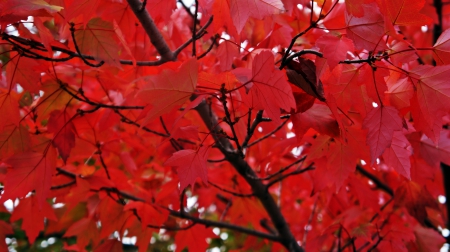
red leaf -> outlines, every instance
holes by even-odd
[[[315,63],[308,59],[299,58],[299,62],[293,61],[289,62],[288,65],[287,74],[289,81],[307,93],[317,98],[321,101],[325,101],[323,86],[322,82],[317,77]]]
[[[412,151],[410,145],[409,141],[401,131],[395,131],[393,135],[392,142],[389,148],[387,148],[383,154],[384,159],[387,165],[395,169],[398,173],[402,175],[408,179],[411,179],[410,172],[411,167],[410,156]]]
[[[13,125],[9,125],[0,130],[0,158],[5,159],[15,154],[20,153],[27,151],[30,147],[30,138],[28,130],[22,126],[17,127]]]
[[[448,102],[450,98],[450,89],[448,86],[448,79],[450,75],[450,66],[419,66],[412,70],[413,81],[417,90],[415,95],[412,100],[412,106],[411,110],[414,122],[414,127],[418,130],[420,130],[436,143],[438,141],[442,125],[442,117],[450,108],[450,103]]]
[[[293,128],[295,131],[297,139],[300,141],[309,128],[312,128],[318,132],[322,134],[328,135],[332,137],[338,137],[340,133],[338,124],[334,118],[332,117],[330,109],[326,106],[322,104],[314,104],[310,109],[303,113],[299,113],[292,116]]]
[[[196,225],[186,230],[181,230],[177,232],[175,236],[176,250],[177,252],[182,251],[186,248],[190,251],[206,251],[208,247],[208,242],[207,244],[206,239],[215,236],[211,229],[209,229],[201,225]]]
[[[283,73],[274,67],[274,59],[273,54],[269,51],[265,50],[255,56],[252,68],[252,76],[253,85],[250,89],[250,95],[252,98],[253,103],[257,109],[264,109],[273,121],[279,122],[280,110],[281,109],[288,111],[296,107],[295,100],[293,96],[292,90]]]
[[[410,215],[412,216],[424,225],[427,214],[426,208],[429,207],[435,209],[439,209],[437,202],[427,189],[412,181],[405,181],[395,192],[394,205],[397,207],[405,207]]]
[[[50,115],[48,122],[48,132],[54,133],[53,145],[57,148],[60,155],[64,162],[66,162],[71,150],[75,145],[75,127],[71,119],[73,119],[64,111],[53,111]]]
[[[371,155],[372,163],[383,153],[386,148],[390,146],[393,136],[394,131],[402,130],[402,121],[398,114],[398,111],[392,107],[381,106],[379,107],[373,108],[373,110],[369,112],[363,122],[363,128],[368,129],[368,134],[366,142],[369,146],[371,151]]]
[[[40,231],[44,230],[44,220],[45,218],[57,221],[57,217],[54,213],[53,209],[47,202],[39,203],[35,196],[25,198],[21,199],[19,204],[14,210],[11,216],[11,221],[16,221],[22,218],[22,228],[26,233],[28,237],[29,243],[33,244]]]
[[[94,247],[97,244],[99,236],[99,232],[96,224],[95,221],[90,218],[84,218],[76,222],[65,232],[64,237],[67,237],[76,236],[77,240],[77,245],[81,248],[83,249],[92,241]]]
[[[173,12],[177,7],[177,1],[175,0],[148,0],[146,6],[146,8],[150,13],[153,18],[157,20],[160,18],[167,22],[171,20],[171,16]]]
[[[19,125],[20,116],[19,111],[19,102],[13,97],[11,93],[2,93],[4,94],[0,94],[0,114],[4,118],[8,118],[8,120],[0,120],[0,132],[6,126],[11,124],[17,126]]]
[[[35,152],[26,152],[17,154],[6,160],[6,164],[12,165],[6,176],[4,192],[1,197],[1,203],[9,199],[13,199],[24,196],[32,190],[36,190],[36,200],[40,209],[43,205],[45,200],[49,195],[51,183],[51,177],[56,167],[56,151],[52,148],[48,148],[45,153]]]
[[[112,23],[105,21],[100,18],[94,18],[87,23],[83,29],[79,29],[75,31],[75,39],[78,46],[81,52],[85,54],[91,54],[95,59],[99,61],[103,61],[116,67],[121,68],[119,61],[119,54],[120,48],[118,44],[115,40],[116,34]]]
[[[94,252],[101,252],[105,251],[112,252],[122,252],[123,250],[123,246],[122,242],[116,239],[109,239],[107,240],[95,248]]]
[[[311,108],[314,104],[316,99],[315,97],[310,95],[306,93],[302,90],[299,90],[299,92],[294,91],[293,93],[296,103],[296,110],[291,112],[292,113],[302,113],[306,111]]]
[[[414,228],[414,232],[416,239],[416,243],[419,252],[437,251],[441,251],[442,246],[445,242],[446,241],[444,237],[436,231],[430,228],[426,228],[421,226],[422,225],[418,225]]]
[[[169,213],[167,210],[164,210],[153,205],[142,202],[132,202],[127,204],[124,208],[124,210],[135,209],[136,209],[138,216],[140,217],[142,228],[143,230],[147,225],[158,226],[162,226],[163,223],[167,220]]]
[[[83,15],[83,20],[84,22],[88,22],[93,16],[100,2],[100,0],[76,0],[78,1],[74,1],[69,5],[65,9],[65,20],[70,23],[73,19],[81,15]]]
[[[338,61],[343,61],[348,58],[346,56],[348,52],[353,52],[354,48],[353,41],[341,35],[339,36],[328,35],[324,35],[316,40],[316,46],[318,46],[326,59],[331,70],[340,62]]]
[[[216,54],[220,62],[220,67],[221,71],[227,71],[232,69],[232,66],[234,58],[239,56],[240,52],[239,51],[239,47],[231,42],[225,41],[223,43],[219,44]]]
[[[440,162],[443,162],[450,165],[450,145],[449,132],[446,130],[441,130],[438,140],[436,145],[430,138],[427,138],[424,134],[420,140],[421,144],[420,147],[420,153],[422,157],[430,166],[434,167],[438,167]]]
[[[398,109],[400,109],[411,106],[410,105],[410,100],[413,96],[414,92],[413,87],[406,77],[402,79],[398,80],[397,80],[393,83],[389,81],[386,83],[388,87],[386,94],[389,99],[391,105],[392,105]]]
[[[366,49],[370,51],[375,51],[382,50],[386,49],[386,45],[379,39],[385,35],[384,22],[384,18],[378,10],[378,6],[374,3],[362,5],[365,14],[364,17],[358,17],[348,14],[346,16],[347,30],[347,34],[348,38],[353,40],[356,49],[360,50],[362,49]]]
[[[420,13],[420,11],[424,6],[426,4],[426,0],[417,0],[413,1],[403,0],[377,0],[378,5],[383,13],[387,16],[394,25],[399,25],[403,26],[408,25],[423,25],[432,23],[432,19],[425,15]]]
[[[195,186],[194,185],[196,178],[200,177],[205,184],[208,180],[207,169],[207,161],[209,149],[207,146],[202,146],[196,150],[181,150],[176,152],[166,161],[164,165],[178,167],[178,175],[180,182],[180,190],[181,192],[189,185]]]
[[[258,19],[262,19],[269,15],[277,14],[284,10],[283,3],[279,0],[230,0],[230,11],[233,21],[238,33],[240,33],[249,17],[253,17]]]
[[[2,1],[0,4],[0,22],[9,22],[11,23],[22,20],[26,20],[28,16],[53,16],[50,15],[63,9],[64,8],[56,5],[52,5],[43,0],[9,0],[7,1]]]
[[[165,69],[158,75],[146,77],[148,82],[136,96],[151,106],[151,107],[144,121],[147,122],[162,115],[171,111],[176,106],[182,105],[192,94],[196,88],[197,82],[198,65],[196,59],[192,58],[181,65],[178,72],[175,72],[169,69]]]
[[[450,29],[446,29],[439,37],[433,47],[433,57],[438,65],[443,65],[450,64]]]
[[[363,17],[365,13],[364,11],[363,4],[366,4],[371,2],[371,0],[362,0],[364,1],[358,0],[346,0],[345,2],[346,10],[348,13],[354,16],[359,18]]]
[[[37,71],[40,67],[39,63],[29,58],[23,57],[13,51],[11,54],[11,59],[6,66],[6,75],[8,84],[13,86],[14,88],[16,83],[21,85],[25,91],[29,91],[34,94],[39,93],[40,87],[40,82],[39,84],[40,77],[40,73]]]
[[[356,168],[356,162],[357,158],[356,154],[349,145],[346,145],[338,141],[334,143],[336,144],[331,145],[327,161],[327,171],[328,169],[327,175],[336,186],[336,190],[339,190],[344,183],[345,179],[350,175],[350,173],[354,172]]]

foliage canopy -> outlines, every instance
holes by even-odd
[[[148,250],[204,251],[209,248],[226,250],[353,251],[438,251],[446,241],[440,230],[446,230],[448,219],[445,202],[445,185],[450,186],[450,131],[450,34],[447,5],[438,0],[312,0],[194,0],[191,7],[182,1],[138,0],[5,0],[0,2],[0,62],[2,69],[0,88],[0,251],[19,250],[120,251],[131,249]]]

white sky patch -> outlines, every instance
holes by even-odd
[[[425,33],[428,31],[428,26],[426,25],[422,26],[421,25],[421,30],[424,34]]]
[[[295,133],[291,132],[288,132],[286,135],[286,137],[287,139],[295,137]]]
[[[187,208],[190,209],[190,208],[194,207],[197,202],[197,197],[188,197],[187,200]]]

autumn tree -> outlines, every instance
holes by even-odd
[[[99,251],[184,251],[229,251],[439,251],[449,235],[446,195],[450,192],[450,116],[450,25],[448,5],[440,0],[259,0],[169,1],[147,0],[2,0],[0,4],[0,61],[2,68],[0,83],[0,250]]]

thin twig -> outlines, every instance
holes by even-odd
[[[266,186],[268,188],[275,184],[276,183],[285,179],[291,176],[303,173],[307,171],[313,170],[315,169],[313,165],[313,163],[312,162],[309,166],[301,170],[294,171],[283,175],[269,182]]]
[[[209,184],[218,189],[222,191],[233,195],[233,196],[240,197],[252,197],[255,195],[251,194],[244,194],[236,192],[231,191],[227,189],[221,187],[210,181],[208,181]]]
[[[305,156],[295,161],[287,166],[280,169],[280,170],[273,174],[267,176],[263,178],[257,177],[250,177],[251,179],[258,180],[269,180],[281,174],[285,171],[289,169],[291,167],[302,162],[306,159],[307,156]],[[250,176],[249,174],[248,176]]]
[[[290,119],[286,119],[286,120],[282,122],[279,126],[269,133],[258,139],[251,143],[246,146],[249,147],[250,147],[260,142],[269,137],[270,137],[284,126],[289,120]]]

